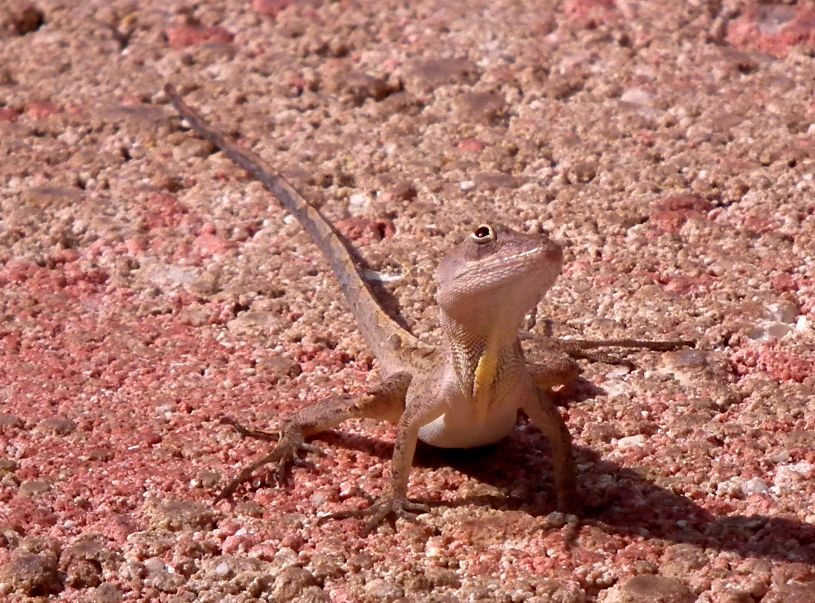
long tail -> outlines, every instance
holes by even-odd
[[[325,256],[356,319],[359,327],[369,347],[379,360],[386,373],[404,368],[407,350],[424,347],[419,341],[384,312],[363,279],[346,243],[318,210],[307,202],[292,186],[258,155],[237,145],[221,131],[208,124],[200,114],[185,103],[171,84],[166,84],[165,92],[178,112],[197,134],[214,145],[233,161],[252,175],[296,218]]]

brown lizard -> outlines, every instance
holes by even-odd
[[[352,418],[377,418],[397,423],[389,486],[379,499],[364,509],[329,514],[333,518],[369,516],[366,533],[386,518],[411,518],[430,509],[407,498],[408,480],[418,439],[441,448],[470,448],[494,443],[513,431],[521,409],[549,440],[552,451],[557,508],[562,511],[578,510],[577,480],[569,430],[550,397],[551,388],[572,381],[580,371],[566,353],[585,356],[585,350],[605,345],[665,350],[689,343],[684,341],[655,342],[636,340],[597,341],[549,339],[557,351],[546,364],[531,365],[525,361],[518,333],[525,316],[536,306],[561,271],[563,256],[561,246],[546,234],[524,234],[499,224],[479,224],[439,263],[437,298],[444,343],[438,348],[425,345],[386,314],[368,288],[344,242],[325,218],[259,156],[238,146],[185,103],[170,84],[164,89],[173,105],[194,131],[259,180],[298,221],[321,250],[336,277],[365,340],[378,361],[383,381],[358,398],[339,397],[304,408],[282,422],[277,433],[247,429],[228,419],[243,435],[277,441],[271,452],[245,467],[220,493],[215,501],[228,498],[262,466],[275,462],[277,479],[281,482],[302,451],[314,451],[304,440]]]

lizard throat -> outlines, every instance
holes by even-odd
[[[465,322],[456,320],[442,311],[442,327],[447,337],[452,363],[462,394],[470,401],[476,421],[483,425],[489,418],[490,412],[515,384],[516,369],[523,367],[523,357],[517,342],[517,330],[511,320],[496,321],[494,317],[490,320],[477,317]],[[491,329],[485,329],[484,325],[491,323]]]

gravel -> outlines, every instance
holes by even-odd
[[[56,601],[661,601],[810,601],[815,599],[815,193],[815,17],[806,2],[567,0],[563,2],[349,2],[274,0],[204,2],[10,0],[0,13],[0,597],[48,597]],[[386,301],[417,334],[434,341],[433,273],[440,256],[474,224],[492,218],[525,229],[546,228],[567,246],[565,271],[538,310],[539,322],[525,346],[533,359],[546,323],[560,336],[682,338],[698,340],[695,351],[631,354],[635,369],[585,363],[581,381],[556,393],[576,444],[581,484],[590,512],[582,523],[554,515],[549,452],[543,436],[523,422],[508,440],[487,450],[450,454],[421,448],[409,494],[432,505],[431,514],[363,538],[356,520],[318,522],[318,514],[366,504],[357,487],[376,495],[386,486],[394,430],[372,422],[352,422],[315,442],[328,453],[295,470],[289,486],[275,489],[263,475],[228,503],[211,504],[219,486],[268,448],[219,423],[225,415],[265,430],[301,406],[335,395],[358,393],[376,377],[370,357],[316,248],[260,187],[181,125],[161,91],[166,80],[175,83],[190,103],[273,163],[355,243]]]

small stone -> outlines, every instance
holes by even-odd
[[[166,571],[166,567],[162,559],[155,557],[148,559],[144,561],[144,567],[147,573],[147,577],[150,578],[154,577],[162,572]]]
[[[43,480],[29,480],[22,482],[18,490],[18,494],[21,496],[35,498],[48,492],[51,488],[50,482]]]
[[[13,109],[9,108],[0,108],[0,122],[12,123],[17,121],[18,116],[18,112]]]
[[[696,597],[693,592],[684,582],[678,579],[654,575],[641,575],[619,582],[613,587],[604,593],[603,597],[599,600],[603,603],[695,603]]]
[[[597,168],[595,163],[587,161],[583,161],[575,164],[567,172],[567,178],[570,184],[584,184],[589,182],[595,178],[597,173]]]
[[[394,601],[400,598],[404,595],[402,588],[399,586],[383,579],[377,578],[367,582],[365,585],[365,592],[372,598],[379,601]]]
[[[588,28],[592,28],[606,22],[614,20],[620,16],[615,5],[615,0],[567,0],[563,5],[563,9],[567,17]]]
[[[794,324],[800,314],[800,308],[795,302],[788,300],[783,300],[777,303],[773,303],[766,306],[763,313],[763,317],[769,320],[774,320],[788,324]]]
[[[0,476],[7,474],[16,472],[19,467],[18,463],[11,459],[4,458],[0,458]]]
[[[776,494],[782,494],[789,490],[798,488],[800,483],[812,476],[813,472],[813,465],[807,461],[802,461],[795,463],[791,463],[777,467],[773,483],[774,490]]]
[[[667,233],[678,233],[687,221],[694,219],[706,219],[709,211],[713,209],[712,204],[701,197],[693,194],[680,194],[666,197],[652,204],[649,220],[649,224],[653,225],[657,230]]]
[[[61,543],[58,539],[42,536],[30,536],[23,539],[19,544],[20,549],[38,555],[46,555],[50,557],[58,558],[61,550]]]
[[[621,438],[617,440],[617,448],[624,450],[626,449],[642,447],[646,444],[647,440],[645,436],[641,434],[630,436]]]
[[[236,504],[235,509],[235,514],[242,515],[249,517],[259,518],[263,517],[265,507],[253,501],[243,501]]]
[[[476,175],[475,180],[479,190],[488,191],[493,191],[501,189],[506,189],[517,188],[523,182],[523,178],[518,178],[506,173],[498,172],[483,172]]]
[[[65,417],[52,417],[41,421],[37,426],[37,430],[43,432],[61,436],[68,435],[76,430],[77,424],[72,420]]]
[[[165,564],[163,560],[157,557],[146,559],[143,566],[146,573],[145,581],[161,592],[170,593],[175,593],[185,580],[184,577],[177,573],[171,568]]]
[[[101,584],[90,593],[90,601],[93,603],[119,603],[123,598],[123,594],[120,588],[114,584],[106,582]]]
[[[12,13],[11,18],[11,23],[14,30],[17,35],[22,36],[36,31],[42,27],[45,22],[45,14],[41,9],[34,5],[27,5],[20,10]]]
[[[23,420],[18,417],[14,415],[4,413],[0,413],[0,432],[5,431],[12,428],[22,428],[24,424]]]
[[[506,103],[503,96],[497,93],[485,92],[466,92],[457,99],[458,116],[462,119],[466,121],[489,124],[494,122],[504,116],[506,112]]]
[[[793,582],[772,587],[766,595],[761,598],[761,603],[810,603],[815,600],[815,582],[809,582],[799,583]]]
[[[550,78],[547,88],[547,95],[552,98],[559,100],[565,100],[582,90],[586,83],[585,76],[580,73],[568,73],[555,75]]]
[[[258,372],[262,372],[265,377],[273,377],[277,380],[287,377],[293,378],[302,373],[302,366],[293,360],[285,356],[270,352],[257,359],[255,367]]]
[[[640,88],[629,88],[623,92],[620,98],[621,102],[640,107],[650,108],[653,104],[653,98],[651,94]]]
[[[171,530],[171,531],[212,529],[216,523],[215,511],[209,505],[183,500],[173,500],[158,506],[156,510],[152,512],[150,519],[152,528]]]
[[[418,62],[412,67],[407,82],[407,88],[425,92],[430,92],[441,86],[454,83],[472,83],[478,72],[476,66],[466,59],[452,58],[438,58]]]
[[[59,593],[63,588],[57,567],[56,556],[47,553],[35,554],[20,548],[13,552],[10,559],[0,570],[0,584],[6,584],[15,592],[22,595],[42,597]]]
[[[229,564],[225,562],[221,562],[215,567],[213,572],[215,576],[222,579],[226,578],[232,574],[231,568],[230,568]]]
[[[221,474],[217,472],[209,470],[203,470],[198,473],[197,479],[200,487],[209,489],[215,487],[220,483],[221,479]]]
[[[741,488],[744,495],[759,494],[768,493],[770,488],[766,481],[760,478],[756,477],[745,481],[742,485]]]
[[[360,217],[356,218],[349,218],[337,221],[334,225],[337,230],[347,239],[362,245],[368,244],[391,238],[395,233],[395,227],[392,221],[386,218],[371,218]]]
[[[815,9],[810,5],[790,6],[778,3],[752,7],[728,24],[726,40],[739,49],[756,50],[781,58],[787,56],[793,47],[798,46],[807,51],[815,50]]]
[[[389,192],[394,200],[409,201],[413,200],[418,196],[418,192],[414,184],[410,182],[400,182],[392,187]]]
[[[155,588],[161,592],[171,594],[176,593],[183,584],[185,580],[180,574],[164,571],[154,577],[149,581]]]
[[[277,577],[274,582],[272,593],[274,600],[283,602],[288,601],[292,601],[301,592],[306,588],[315,585],[316,581],[313,575],[305,569],[297,567],[286,567]]]
[[[330,599],[323,589],[318,586],[312,586],[303,590],[293,601],[293,603],[329,603]]]
[[[61,107],[55,103],[49,100],[36,100],[29,103],[27,108],[26,113],[31,119],[38,120],[46,119],[61,111]]]
[[[103,578],[103,567],[113,568],[121,561],[120,554],[107,546],[106,541],[102,536],[90,534],[80,538],[73,544],[65,548],[60,556],[59,563],[60,571],[64,573],[66,585],[75,588],[86,588],[101,585]]]
[[[96,446],[89,449],[87,455],[87,459],[93,461],[107,462],[114,458],[114,452],[112,448],[108,446]]]
[[[676,371],[683,369],[696,369],[704,367],[709,364],[709,353],[702,350],[687,348],[683,349],[664,353],[661,362],[669,369]]]
[[[274,19],[284,10],[293,3],[293,0],[252,0],[252,10],[259,14],[270,17]]]
[[[458,141],[457,148],[463,152],[468,153],[478,153],[482,151],[487,145],[483,142],[475,138],[468,138]]]
[[[388,80],[358,71],[338,69],[331,71],[325,82],[325,90],[339,95],[343,103],[352,106],[360,106],[369,98],[379,102],[400,89],[398,84],[391,84]]]
[[[206,44],[228,44],[232,42],[235,36],[232,33],[221,27],[207,27],[200,25],[194,25],[190,24],[172,28],[165,31],[168,44],[171,48],[180,49],[190,46]]]

